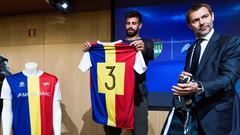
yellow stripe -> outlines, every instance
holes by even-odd
[[[115,94],[113,90],[110,94],[110,92],[108,93],[106,93],[105,99],[106,97],[106,102],[108,117],[108,121],[107,125],[108,125],[116,127],[116,120],[115,105]]]
[[[106,104],[108,116],[108,122],[107,126],[108,125],[116,127],[116,121],[115,104],[115,92],[113,91],[106,93]],[[116,52],[115,47],[113,50],[114,44],[105,44],[104,49],[108,51],[109,52],[105,53],[105,63],[116,63]]]
[[[105,44],[104,49],[107,50],[108,53],[105,53],[105,63],[116,63],[116,51],[114,45],[115,44]]]
[[[39,77],[29,77],[28,80],[28,91],[29,97],[28,95],[29,105],[30,116],[31,130],[31,134],[34,135],[41,135],[41,122],[40,105],[40,95],[39,97],[40,90],[39,81]]]

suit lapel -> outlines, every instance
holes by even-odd
[[[218,42],[217,42],[220,37],[221,36],[216,33],[214,33],[210,39],[207,45],[207,47],[206,47],[202,57],[199,65],[198,68],[196,75],[196,77],[198,76],[204,66],[208,60],[210,56],[214,51],[218,44]]]

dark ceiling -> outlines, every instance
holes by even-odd
[[[186,2],[190,2],[193,0],[115,0],[114,2],[113,0],[115,7],[119,8],[118,7],[122,8],[121,7],[141,6],[152,5],[168,4],[171,3],[179,3]],[[195,2],[198,2],[203,1],[205,0],[195,0]]]
[[[0,16],[5,16],[23,14],[31,14],[36,13],[51,12],[58,11],[54,8],[44,0],[0,0]],[[103,9],[110,9],[111,4],[111,0],[71,0],[72,5],[71,12],[82,11],[90,10]]]
[[[120,7],[137,6],[148,5],[152,5],[169,3],[174,2],[174,3],[179,2],[183,2],[192,1],[190,0],[69,0],[72,4],[72,8],[70,12],[82,11],[91,10],[106,9],[110,9],[112,4],[116,8]],[[0,16],[5,16],[23,14],[43,13],[44,12],[51,12],[58,11],[45,1],[50,1],[48,0],[0,0]],[[197,1],[201,1],[199,0],[194,0]]]

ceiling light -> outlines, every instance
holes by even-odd
[[[71,3],[70,0],[45,0],[45,1],[55,8],[65,13],[69,12],[71,7]]]

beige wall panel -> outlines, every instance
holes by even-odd
[[[98,24],[97,28],[98,26],[98,40],[105,41],[109,42],[111,39],[110,35],[111,37],[111,12],[109,12],[99,11],[98,14],[99,14],[98,17],[98,21],[97,26]]]
[[[111,28],[109,20],[106,15],[111,13],[108,11],[101,11],[97,12],[82,12],[70,14],[61,14],[46,16],[45,37],[45,43],[49,44],[56,43],[54,44],[63,43],[69,43],[84,42],[87,40],[91,41],[94,40],[99,40],[97,39],[101,37],[105,38],[103,39],[110,38],[110,28]],[[102,29],[98,30],[99,24],[99,20],[100,20],[101,24],[101,28],[102,27],[107,29]],[[98,19],[100,18],[106,18],[106,19]],[[103,35],[98,35],[98,33],[102,34]],[[104,23],[102,23],[102,20],[104,20]],[[108,22],[105,21],[107,20]]]
[[[159,135],[161,132],[161,130],[164,124],[166,118],[168,114],[168,111],[149,111],[149,118],[148,116],[149,121],[148,126],[149,124],[149,130],[148,134],[151,135]]]
[[[42,70],[43,66],[43,46],[41,45],[32,45],[30,46],[0,46],[1,54],[2,54],[6,57],[7,57],[9,61],[9,65],[12,73],[15,73],[23,70],[24,68],[25,63],[34,61],[38,63],[40,69],[41,68]]]
[[[9,21],[7,19],[3,18],[1,18],[0,21],[0,39],[1,43],[0,41],[0,46],[7,45],[5,44],[9,43],[9,35],[8,37],[9,33]]]
[[[43,44],[44,38],[43,40],[44,17],[39,15],[30,16],[23,16],[5,17],[1,18],[0,23],[0,39],[1,43],[0,45],[28,45]],[[29,37],[28,34],[29,29],[35,29],[35,31],[36,35],[33,37]]]

